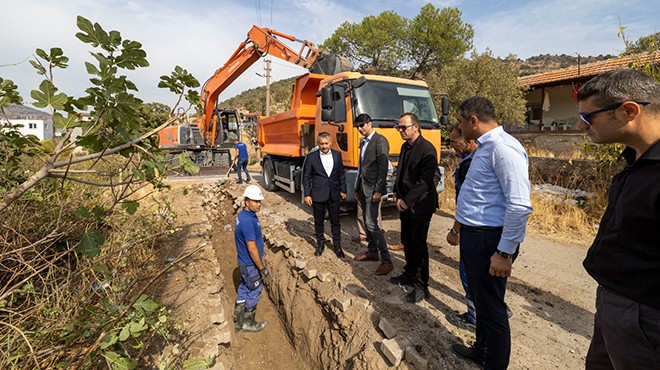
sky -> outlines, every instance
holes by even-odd
[[[438,8],[455,7],[462,11],[462,21],[472,25],[474,32],[474,50],[480,54],[489,49],[495,56],[504,57],[513,54],[522,59],[541,54],[560,54],[590,56],[621,53],[625,45],[617,35],[620,25],[625,26],[625,35],[630,41],[660,31],[660,0],[549,0],[537,1],[515,0],[237,0],[94,0],[0,0],[0,77],[14,81],[28,105],[33,101],[28,92],[37,88],[42,77],[37,75],[28,61],[37,47],[46,50],[59,46],[70,59],[67,70],[56,70],[54,80],[60,91],[72,96],[83,96],[85,88],[91,85],[83,62],[92,61],[90,46],[76,39],[76,17],[80,15],[101,25],[106,31],[118,30],[123,38],[141,42],[151,66],[125,73],[138,87],[137,96],[146,102],[159,102],[172,106],[177,98],[168,91],[157,87],[161,75],[169,75],[178,65],[193,74],[202,84],[223,65],[242,41],[253,24],[274,29],[320,45],[344,22],[359,23],[364,17],[391,10],[411,20],[418,14],[422,6],[429,2]],[[264,62],[259,60],[220,95],[220,102],[245,90],[265,85],[264,70]],[[272,65],[272,81],[304,74],[306,70],[274,58]],[[295,51],[299,46],[291,44]]]

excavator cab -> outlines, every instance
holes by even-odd
[[[215,109],[214,114],[215,128],[216,132],[215,137],[215,146],[223,148],[232,148],[236,139],[240,140],[239,121],[239,114],[237,110],[233,109]]]

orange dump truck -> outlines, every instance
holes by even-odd
[[[395,166],[398,162],[399,153],[403,140],[396,129],[401,113],[414,112],[419,118],[422,135],[435,146],[440,160],[441,135],[440,126],[446,123],[449,106],[447,97],[442,100],[442,115],[438,116],[431,94],[425,82],[384,76],[366,75],[355,72],[343,72],[331,76],[309,73],[298,77],[295,83],[291,110],[260,119],[258,123],[258,136],[263,155],[262,172],[266,189],[272,191],[279,187],[292,193],[301,189],[303,167],[305,157],[316,145],[316,134],[325,131],[333,136],[333,149],[341,151],[348,187],[347,200],[354,201],[353,188],[356,179],[359,156],[359,144],[361,136],[353,123],[358,114],[366,113],[371,116],[375,131],[385,136],[390,144],[390,160]],[[388,193],[384,200],[390,201],[395,174],[388,179]],[[442,191],[444,187],[444,169],[439,166],[442,177],[437,190]]]

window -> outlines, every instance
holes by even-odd
[[[37,124],[35,123],[28,123],[28,128],[31,129],[35,129],[37,128]]]

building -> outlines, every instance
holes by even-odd
[[[18,131],[23,135],[34,135],[40,140],[47,140],[53,138],[53,127],[52,116],[49,114],[35,109],[20,105],[10,104],[9,106],[4,108],[5,114],[4,116],[0,116],[0,125],[5,126],[11,124],[17,127]]]
[[[526,96],[527,104],[526,126],[520,130],[526,131],[575,131],[579,118],[577,112],[575,96],[580,86],[598,74],[615,69],[649,64],[654,66],[660,62],[660,52],[638,54],[615,58],[558,70],[518,78],[519,85],[529,89]]]

